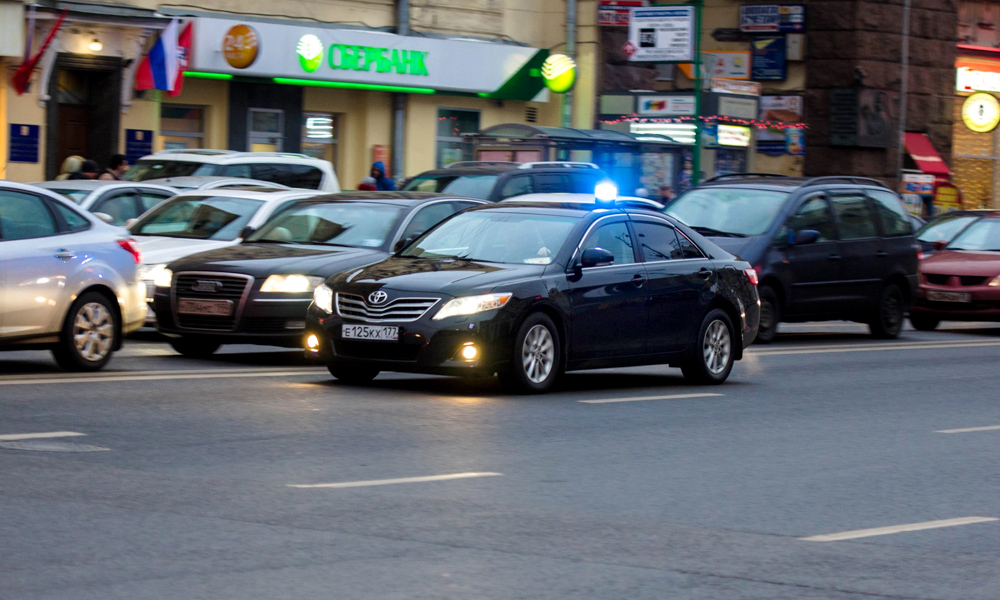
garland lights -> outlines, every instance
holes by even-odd
[[[696,118],[707,124],[721,123],[747,126],[759,129],[774,129],[778,130],[795,129],[810,129],[806,123],[793,123],[769,121],[754,119],[742,119],[724,116],[711,116],[703,117],[685,116],[661,118],[642,117],[634,114],[628,116],[624,116],[614,119],[607,119],[600,121],[605,124],[638,123],[682,124],[689,123],[693,124]]]

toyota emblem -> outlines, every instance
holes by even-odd
[[[385,292],[380,290],[370,294],[368,297],[369,304],[376,305],[384,303],[387,299],[389,295]]]

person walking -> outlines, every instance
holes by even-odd
[[[396,190],[395,184],[391,178],[385,176],[385,167],[383,161],[377,161],[373,163],[370,174],[376,181],[376,189],[379,191],[392,191]]]
[[[87,159],[83,161],[79,170],[71,174],[67,179],[72,180],[93,180],[98,178],[99,172],[99,167],[95,161]]]
[[[111,156],[108,164],[108,168],[97,178],[101,180],[124,180],[123,176],[130,166],[125,155],[119,154],[115,154]]]
[[[64,160],[61,166],[60,174],[56,176],[55,180],[65,180],[69,179],[71,175],[79,171],[85,159],[81,156],[77,155],[71,155]]]

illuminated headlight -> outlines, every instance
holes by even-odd
[[[313,294],[313,302],[315,306],[327,313],[333,313],[333,290],[324,284],[321,284],[314,289]]]
[[[999,275],[990,280],[987,285],[991,287],[1000,287],[1000,275]]]
[[[153,279],[155,287],[166,288],[171,287],[173,274],[171,270],[166,268],[162,268],[156,272]]]
[[[138,271],[140,280],[145,281],[155,281],[157,277],[165,268],[166,264],[144,264],[140,266]]]
[[[512,293],[504,293],[500,294],[490,294],[455,298],[445,303],[433,318],[433,320],[441,320],[449,317],[470,315],[503,307],[511,297]]]
[[[267,278],[261,288],[261,292],[268,293],[307,293],[323,283],[324,278],[315,276],[310,276],[297,274],[287,275],[282,275],[274,274]]]

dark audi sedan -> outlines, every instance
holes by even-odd
[[[154,297],[158,328],[176,351],[189,356],[208,356],[225,343],[254,343],[301,348],[307,308],[313,296],[313,288],[335,273],[374,263],[388,257],[396,244],[419,236],[441,220],[465,208],[485,204],[481,200],[425,193],[395,192],[351,192],[314,197],[293,202],[275,213],[240,245],[203,252],[170,263],[157,281]]]
[[[452,217],[386,260],[333,276],[315,290],[307,319],[307,353],[325,359],[332,375],[347,383],[366,383],[383,370],[454,375],[499,375],[503,388],[518,393],[547,392],[563,371],[660,363],[681,368],[686,378],[697,383],[723,383],[756,335],[759,318],[756,274],[749,264],[724,251],[674,219],[646,209],[589,202],[515,202],[473,208]]]

